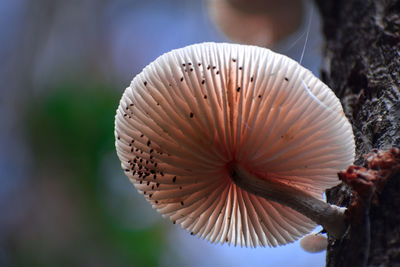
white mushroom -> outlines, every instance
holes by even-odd
[[[328,240],[327,239],[324,235],[316,233],[312,233],[308,235],[307,235],[300,240],[300,246],[306,251],[311,253],[315,253],[323,251],[327,248],[328,244]]]
[[[308,71],[289,58],[260,47],[230,44],[203,43],[171,51],[158,58],[137,75],[124,93],[117,111],[115,123],[116,148],[124,170],[139,192],[143,193],[155,209],[191,233],[210,241],[245,246],[275,246],[294,241],[312,230],[318,222],[335,236],[339,236],[344,229],[343,210],[324,202],[322,196],[324,190],[338,184],[337,172],[352,164],[354,157],[354,141],[351,126],[344,115],[339,101],[331,90]]]

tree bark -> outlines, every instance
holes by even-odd
[[[323,31],[326,41],[324,55],[326,64],[321,76],[324,81],[337,95],[341,100],[346,114],[353,126],[356,143],[356,164],[361,165],[365,164],[364,156],[374,148],[381,149],[387,149],[392,146],[400,147],[400,1],[392,0],[316,0],[317,5],[320,10],[323,23]],[[331,240],[327,253],[327,266],[400,266],[400,174],[397,173],[390,178],[382,191],[378,195],[378,202],[365,209],[365,220],[357,226],[351,225],[344,237],[339,240]],[[337,204],[348,205],[352,200],[351,190],[346,185],[341,185],[327,192],[328,201]]]

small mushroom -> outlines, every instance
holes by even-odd
[[[139,192],[143,194],[156,210],[191,233],[209,241],[245,246],[275,246],[292,242],[311,231],[317,224],[321,224],[331,235],[338,237],[344,232],[343,209],[323,202],[323,191],[338,184],[337,172],[351,164],[354,159],[354,139],[351,126],[343,112],[339,100],[327,86],[293,60],[261,47],[232,44],[202,43],[171,51],[158,58],[135,77],[122,96],[115,120],[116,149],[123,169]]]
[[[306,251],[311,253],[315,253],[320,252],[326,250],[326,249],[328,245],[328,241],[326,237],[324,235],[316,233],[312,233],[303,237],[300,241],[300,246]]]
[[[266,47],[273,47],[286,38],[297,31],[300,27],[305,15],[305,8],[304,1],[294,0],[286,0],[282,1],[270,0],[210,0],[206,1],[210,18],[223,34],[232,41],[245,44],[251,44]]]

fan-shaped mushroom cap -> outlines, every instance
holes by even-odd
[[[273,179],[309,193],[320,200],[324,190],[338,184],[337,172],[351,164],[354,158],[354,142],[351,126],[344,115],[339,101],[331,90],[308,71],[289,58],[260,47],[231,44],[202,43],[171,51],[159,57],[135,77],[124,93],[117,111],[115,123],[116,147],[123,168],[133,184],[157,210],[191,233],[210,241],[245,246],[275,246],[294,241],[314,228],[314,222],[290,208],[254,195],[236,186],[229,177],[228,164],[237,164],[257,174],[264,179]]]

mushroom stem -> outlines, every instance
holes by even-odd
[[[251,193],[264,198],[281,204],[287,206],[309,218],[316,223],[320,225],[331,235],[335,238],[339,238],[344,234],[346,227],[344,214],[345,208],[336,206],[317,199],[305,192],[289,185],[272,180],[262,179],[251,173],[238,164],[229,165],[230,177],[236,185]]]

